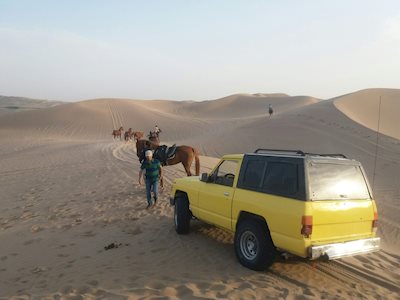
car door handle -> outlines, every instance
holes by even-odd
[[[224,196],[229,196],[229,192],[224,192]]]

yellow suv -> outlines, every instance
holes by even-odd
[[[331,259],[372,252],[379,250],[380,238],[376,237],[377,223],[377,209],[364,171],[360,162],[347,158],[341,154],[314,154],[288,150],[258,149],[253,153],[224,156],[210,174],[204,173],[200,177],[188,177],[176,179],[173,185],[170,200],[174,208],[174,220],[176,232],[180,234],[189,233],[191,219],[196,218],[208,223],[234,232],[234,246],[237,258],[242,265],[254,270],[264,270],[272,264],[278,251],[312,259],[323,257]]]

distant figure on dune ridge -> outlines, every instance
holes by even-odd
[[[112,134],[115,140],[116,137],[119,137],[121,141],[122,139],[122,134],[124,130],[122,126],[117,130],[113,130]]]
[[[273,112],[274,112],[271,104],[269,104],[269,109],[268,110],[270,119],[272,116]]]

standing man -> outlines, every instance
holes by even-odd
[[[142,179],[143,175],[145,175],[146,193],[147,200],[148,204],[146,208],[147,209],[152,206],[151,192],[155,193],[154,194],[154,206],[158,199],[158,192],[159,180],[162,179],[163,174],[161,164],[157,159],[153,159],[153,153],[150,149],[145,152],[145,159],[141,165],[141,169],[139,173],[139,184],[142,185]],[[145,170],[145,174],[144,173]]]

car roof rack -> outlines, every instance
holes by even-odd
[[[310,153],[304,152],[301,150],[297,150],[277,149],[271,149],[259,148],[254,151],[254,153],[268,154],[268,153],[272,154],[276,154],[276,153],[293,155],[304,156],[308,155],[313,156],[333,157],[348,158],[343,154],[324,154]]]
[[[304,156],[306,154],[302,151],[300,150],[296,150],[278,149],[273,149],[257,148],[254,153],[274,153],[278,152],[284,154],[291,154]]]

